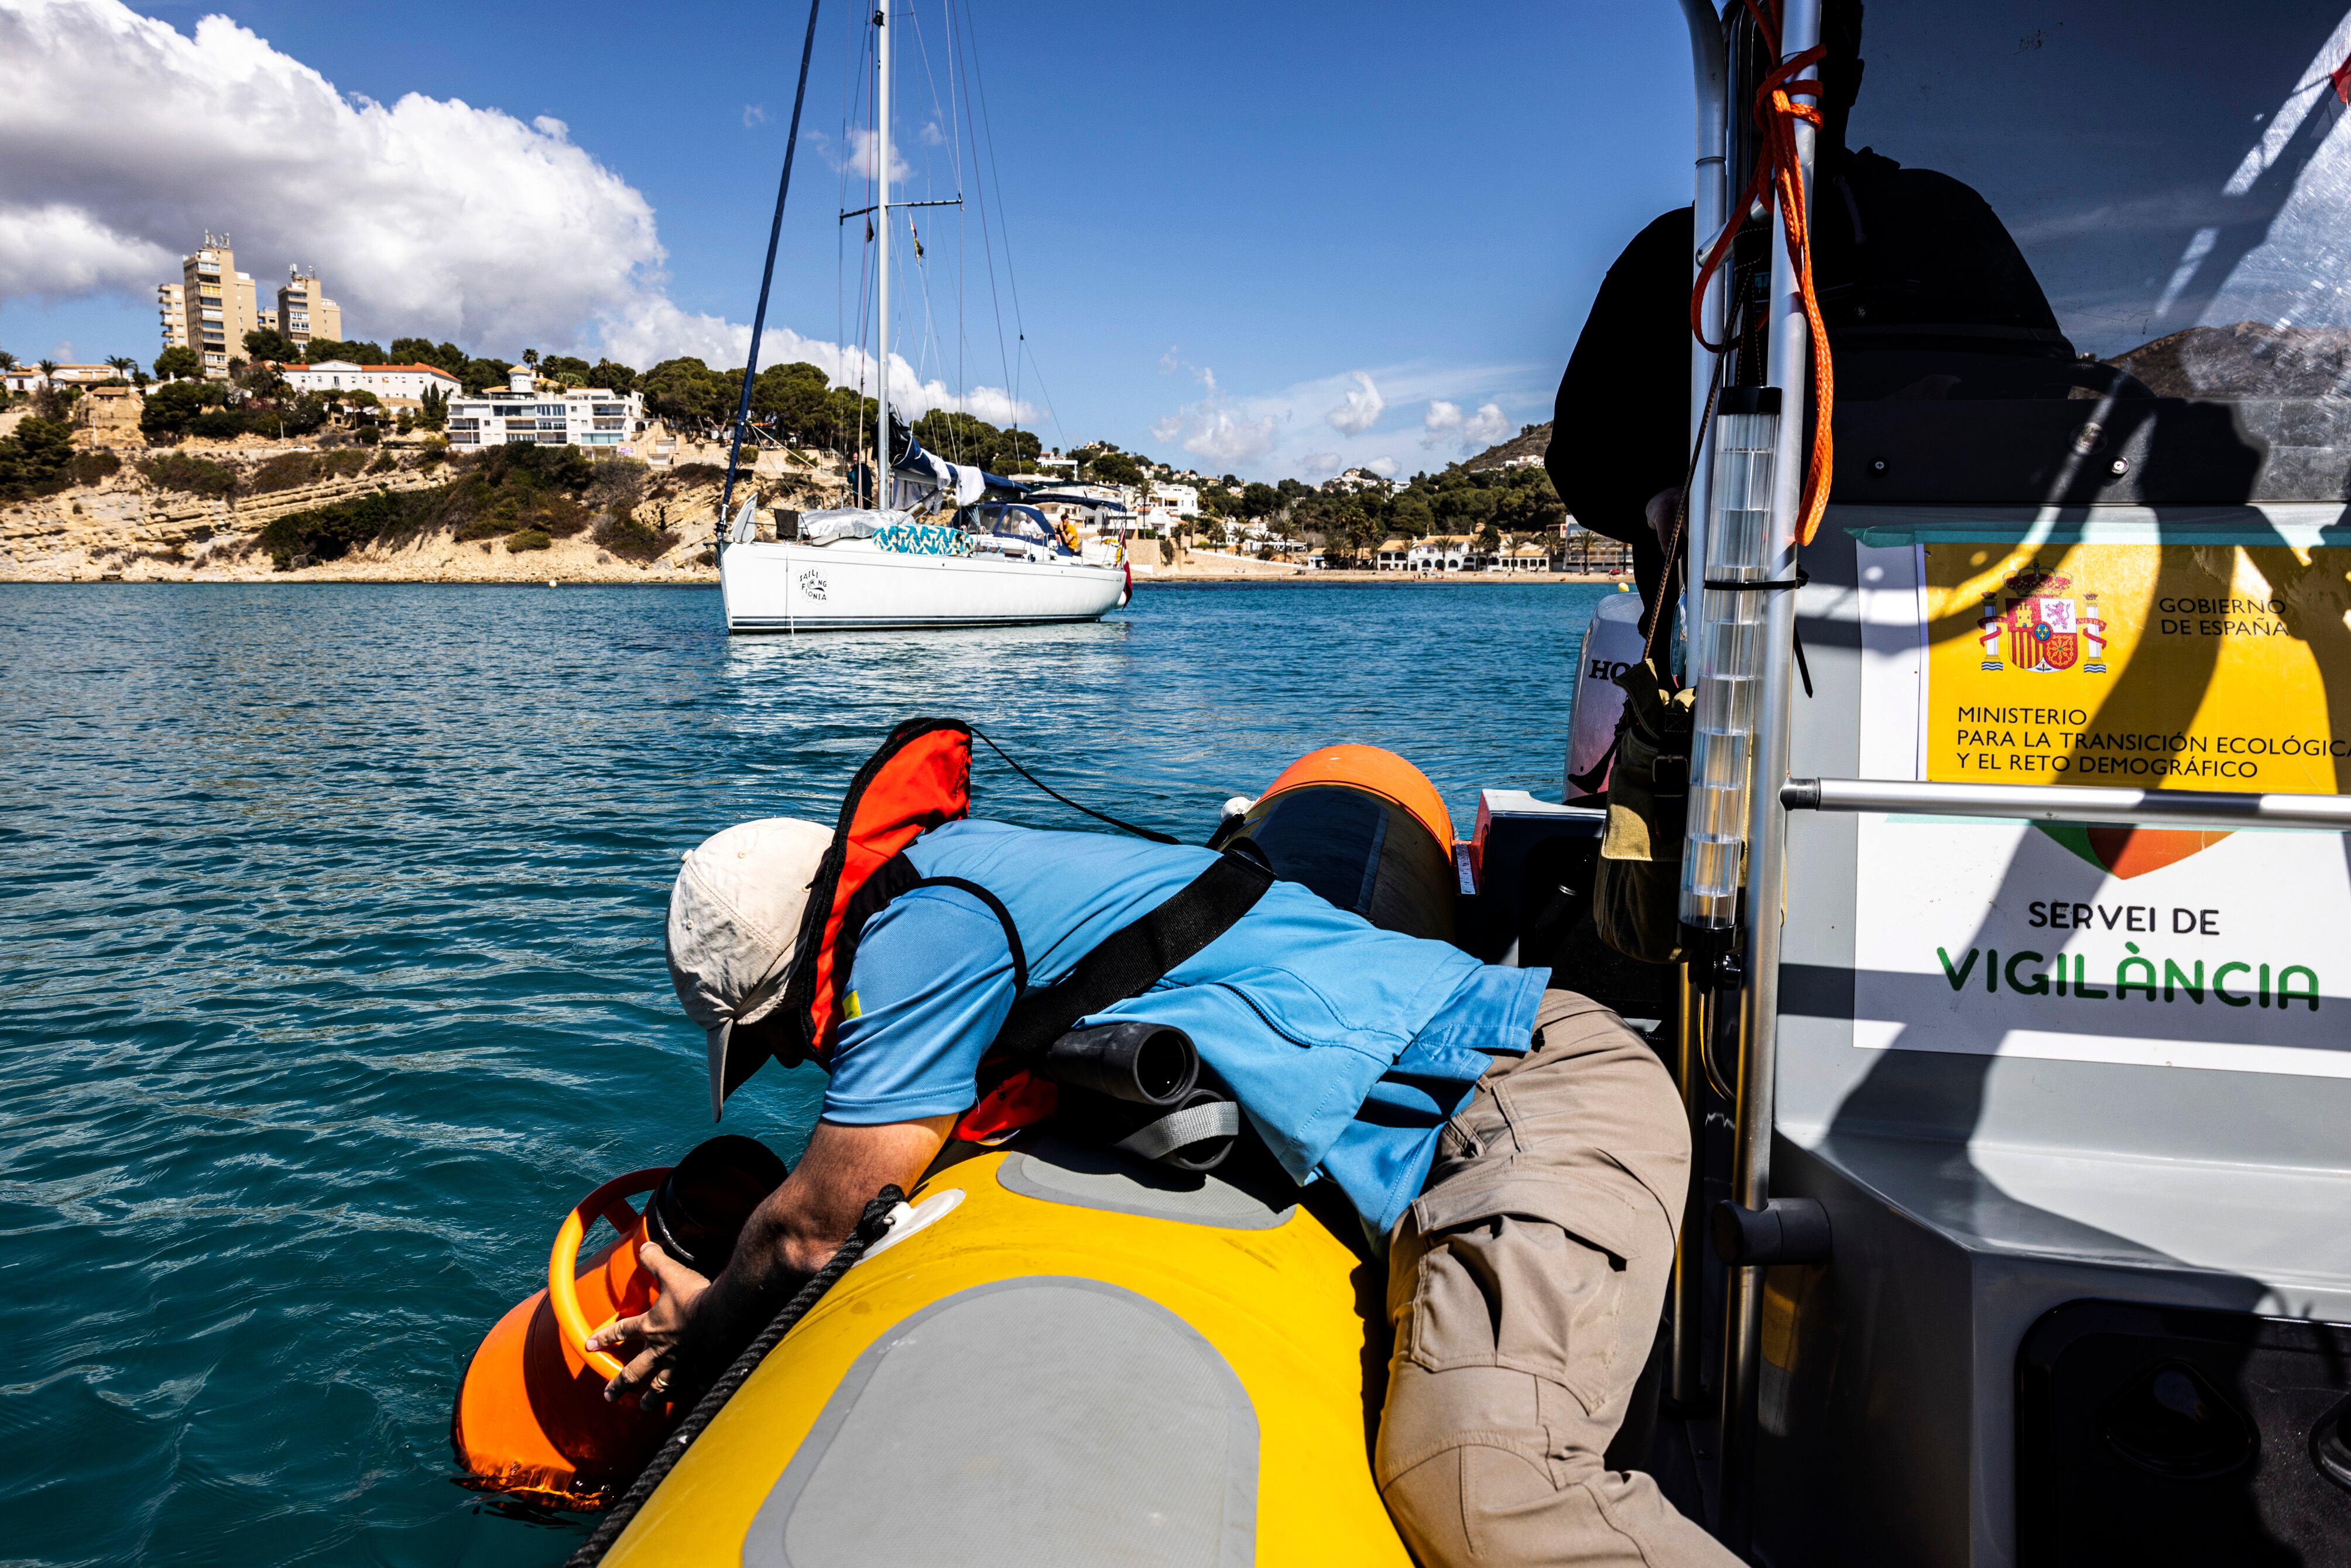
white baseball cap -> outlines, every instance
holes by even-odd
[[[667,922],[667,958],[672,982],[688,1017],[705,1030],[712,1114],[718,1119],[726,1094],[757,1070],[758,1059],[728,1063],[728,1051],[735,1026],[764,1019],[780,1005],[797,950],[810,889],[833,837],[832,830],[811,821],[770,817],[728,827],[686,853],[674,886]]]

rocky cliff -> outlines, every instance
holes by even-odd
[[[716,570],[704,562],[716,531],[722,476],[701,465],[647,472],[632,516],[644,526],[621,548],[607,548],[608,528],[479,537],[481,528],[432,521],[355,542],[335,559],[322,559],[268,533],[273,522],[349,511],[370,497],[412,497],[423,504],[459,477],[462,467],[415,453],[377,455],[351,449],[301,457],[308,449],[194,444],[163,456],[131,454],[114,473],[43,498],[0,505],[0,581],[178,580],[716,581]],[[806,468],[770,452],[754,477],[764,504],[817,506],[830,500],[838,485],[826,454]],[[422,504],[410,509],[430,519],[436,508]],[[311,475],[288,485],[288,468]]]

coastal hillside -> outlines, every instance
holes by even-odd
[[[1541,423],[1523,426],[1518,435],[1465,460],[1461,466],[1471,471],[1504,467],[1524,463],[1541,464],[1550,443],[1552,423],[1546,421]]]
[[[500,446],[475,457],[450,457],[441,449],[267,447],[192,444],[159,452],[78,451],[40,495],[0,502],[0,580],[690,580],[716,579],[708,559],[725,470],[700,461],[658,469],[624,458],[587,459],[577,448]],[[768,452],[755,476],[765,504],[818,504],[836,487],[830,470]]]

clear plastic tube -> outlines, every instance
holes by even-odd
[[[1735,926],[1742,874],[1769,592],[1705,587],[1694,641],[1697,694],[1679,911],[1681,923],[1698,929],[1726,930]],[[1720,394],[1715,425],[1711,502],[1702,580],[1708,582],[1765,581],[1780,416],[1778,388],[1733,388]]]

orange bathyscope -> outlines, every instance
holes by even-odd
[[[507,1312],[477,1348],[462,1381],[452,1419],[451,1439],[465,1485],[532,1502],[576,1510],[601,1509],[643,1468],[671,1423],[666,1410],[606,1402],[602,1388],[622,1364],[606,1353],[585,1350],[588,1336],[615,1317],[643,1312],[657,1292],[637,1253],[646,1236],[646,1221],[625,1199],[657,1188],[669,1171],[660,1168],[631,1173],[598,1186],[564,1218],[551,1253],[548,1285]],[[586,1229],[599,1216],[610,1221],[619,1238],[583,1261],[579,1251]]]
[[[1285,790],[1311,786],[1340,786],[1384,797],[1406,811],[1430,831],[1440,846],[1449,852],[1456,837],[1442,796],[1421,771],[1402,757],[1375,746],[1345,744],[1316,748],[1301,757],[1286,768],[1259,799],[1259,805]]]

